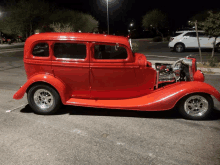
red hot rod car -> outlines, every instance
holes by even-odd
[[[99,34],[83,33],[43,33],[30,36],[25,42],[24,51],[24,64],[27,76],[27,81],[13,96],[14,99],[21,99],[26,91],[29,104],[34,111],[39,114],[51,114],[56,112],[59,108],[61,104],[68,105],[73,105],[89,107],[146,111],[159,111],[172,109],[175,105],[184,118],[195,119],[202,119],[208,116],[212,110],[213,106],[213,101],[211,95],[215,97],[220,101],[220,94],[215,88],[208,84],[204,83],[204,74],[199,70],[197,70],[196,59],[188,57],[181,59],[172,64],[166,64],[156,63],[156,68],[154,69],[151,64],[143,54],[133,52],[131,42],[128,38],[124,37]]]

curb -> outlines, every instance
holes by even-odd
[[[198,67],[197,69],[202,71],[203,72],[216,73],[220,73],[220,68],[210,68]],[[159,63],[157,62],[162,63],[172,64],[172,63],[176,61],[162,61],[148,60],[148,61],[152,63],[152,67],[155,68],[155,63]],[[199,63],[201,62],[197,62],[197,64]]]
[[[0,48],[3,47],[11,47],[19,45],[24,45],[24,42],[20,43],[16,43],[6,44],[0,44]]]
[[[145,39],[130,39],[133,41],[146,41],[150,43],[169,43],[169,41],[165,41],[157,42],[153,42],[153,40]]]

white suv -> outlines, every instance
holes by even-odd
[[[198,48],[198,43],[196,33],[196,31],[177,31],[175,35],[173,35],[175,36],[170,38],[169,47],[170,49],[174,49],[177,52],[183,52],[185,49],[190,48],[188,49]],[[203,48],[213,48],[213,46],[214,38],[209,37],[206,35],[205,35],[204,31],[198,31],[198,34],[200,43],[200,47]],[[216,40],[216,48],[219,53],[220,51],[220,38],[219,36]]]

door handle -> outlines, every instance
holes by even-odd
[[[89,71],[90,69],[90,73],[91,77],[93,77],[92,68],[90,67]]]

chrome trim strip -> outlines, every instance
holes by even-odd
[[[156,86],[156,90],[158,88],[159,78],[159,71],[157,71]]]

